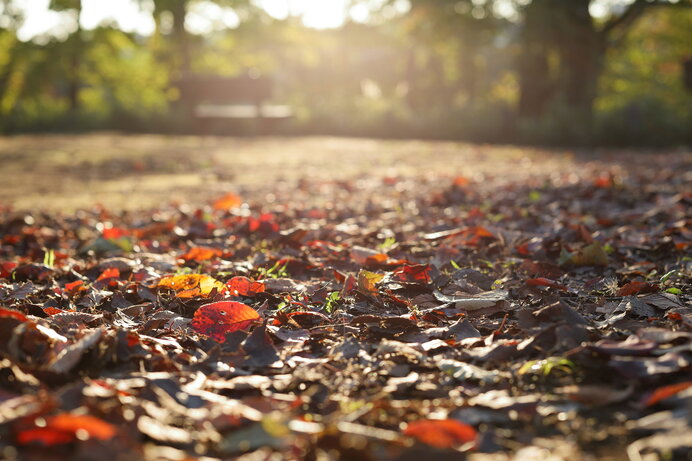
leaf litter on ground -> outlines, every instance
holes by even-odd
[[[99,207],[72,215],[0,210],[0,454],[23,459],[358,459],[407,460],[419,455],[445,459],[506,459],[547,452],[555,459],[648,458],[684,459],[690,448],[692,336],[690,194],[679,175],[690,161],[662,167],[643,155],[629,166],[604,172],[587,163],[571,174],[531,178],[425,175],[395,178],[374,173],[360,179],[267,184],[260,193],[231,191],[204,205],[163,205],[156,210],[124,213]]]

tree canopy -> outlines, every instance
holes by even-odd
[[[438,137],[500,142],[651,144],[689,143],[692,120],[692,94],[683,85],[683,63],[692,53],[692,6],[688,0],[673,2],[638,0],[633,2],[574,0],[555,1],[445,0],[351,1],[348,8],[369,8],[366,21],[347,17],[342,27],[322,30],[307,28],[294,15],[278,20],[252,0],[137,0],[139,7],[153,18],[156,30],[150,36],[127,32],[111,21],[89,30],[81,26],[82,0],[52,0],[49,7],[65,14],[63,34],[47,34],[23,41],[16,35],[28,15],[16,2],[3,0],[0,15],[0,127],[4,132],[102,128],[139,129],[150,131],[185,131],[189,125],[178,109],[176,80],[185,75],[239,75],[253,69],[273,77],[275,100],[293,105],[296,116],[281,129],[298,133],[320,132],[361,135]],[[185,26],[192,8],[211,6],[235,13],[239,24],[198,35]]]

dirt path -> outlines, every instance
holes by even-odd
[[[301,180],[348,180],[356,177],[417,176],[466,176],[482,183],[509,180],[523,180],[540,184],[549,176],[558,181],[571,181],[570,176],[608,171],[626,175],[627,165],[633,161],[650,163],[652,168],[674,164],[686,166],[687,172],[676,170],[690,181],[690,151],[640,155],[625,152],[546,150],[512,147],[481,146],[448,142],[400,141],[317,137],[289,138],[238,138],[100,134],[0,137],[0,162],[4,179],[0,184],[0,203],[19,209],[40,209],[69,211],[99,203],[113,209],[142,209],[170,202],[198,202],[231,190],[252,195],[259,193],[268,182],[286,182],[288,188]]]

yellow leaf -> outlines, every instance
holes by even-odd
[[[366,294],[376,294],[378,291],[375,285],[381,281],[385,275],[379,274],[365,270],[361,270],[358,274],[357,285],[359,291]]]
[[[167,276],[158,281],[157,287],[166,287],[175,290],[178,297],[185,298],[189,298],[199,296],[207,296],[215,289],[220,292],[225,288],[222,283],[207,275],[193,274],[187,275]]]

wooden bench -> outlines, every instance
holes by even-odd
[[[193,124],[194,131],[209,134],[213,133],[218,134],[260,134],[275,131],[277,122],[291,118],[293,114],[291,107],[286,105],[266,104],[272,95],[273,86],[270,78],[251,74],[235,77],[205,76],[196,75],[186,77],[178,81],[176,85],[180,92],[180,102],[187,117]]]

